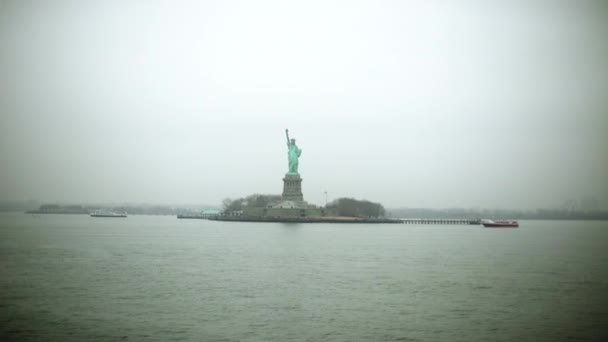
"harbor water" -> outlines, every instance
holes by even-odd
[[[29,215],[21,213],[0,213],[0,341],[564,341],[603,341],[608,337],[608,221],[520,221],[519,229],[488,229],[469,225],[341,224],[297,224],[218,222],[202,220],[181,220],[166,216],[130,216],[126,218],[93,218],[83,215]]]

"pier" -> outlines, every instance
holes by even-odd
[[[405,224],[419,224],[442,225],[477,225],[481,224],[481,219],[473,219],[451,218],[408,218],[406,219],[399,219]]]

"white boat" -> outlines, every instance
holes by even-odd
[[[98,210],[93,212],[89,215],[92,217],[102,217],[121,218],[126,218],[128,214],[124,213],[120,213],[112,211],[106,210]]]
[[[515,228],[519,227],[519,225],[517,221],[511,220],[482,220],[481,222],[484,227],[489,228]]]

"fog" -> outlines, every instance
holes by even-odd
[[[570,199],[596,199],[598,208],[608,209],[608,7],[601,1],[294,1],[1,1],[0,8],[0,200],[38,199],[46,202],[221,203],[223,198],[259,193],[282,193],[282,177],[287,171],[286,127],[303,152],[299,162],[305,200],[320,205],[336,197],[363,198],[383,203],[386,207],[468,207],[521,209],[559,206]]]

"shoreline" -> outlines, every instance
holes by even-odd
[[[391,224],[403,223],[403,220],[391,219],[370,219],[351,217],[259,217],[217,216],[207,218],[208,220],[217,221],[244,222],[265,222],[288,223],[338,223],[361,224],[371,224],[375,223]]]

